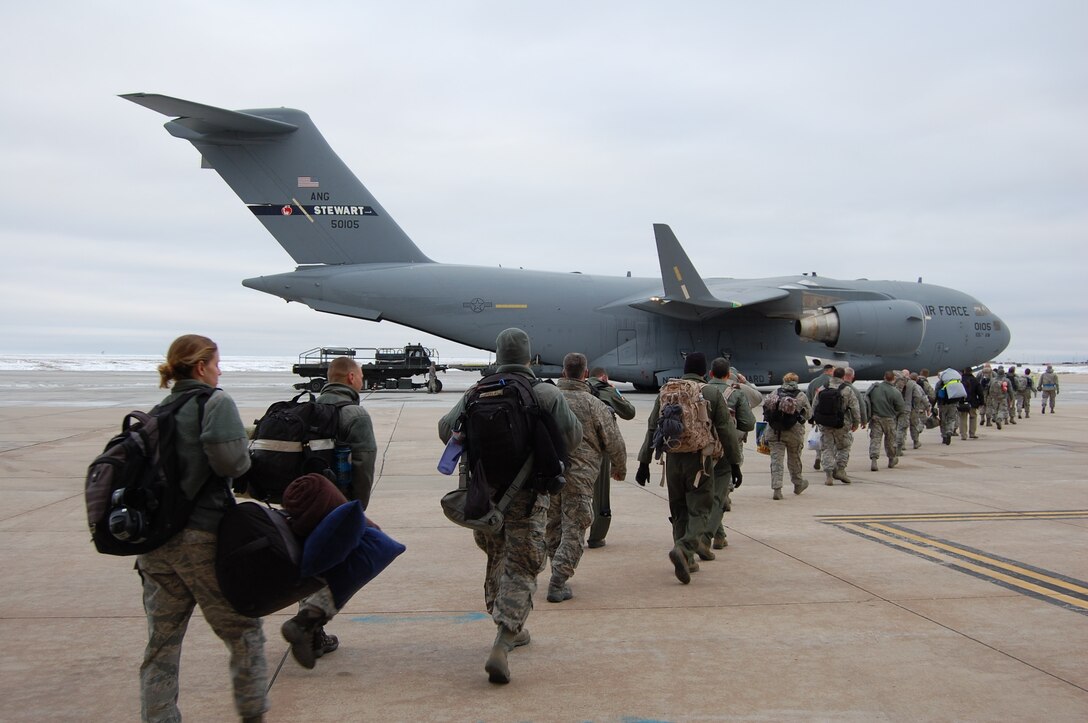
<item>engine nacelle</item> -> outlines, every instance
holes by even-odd
[[[913,353],[919,348],[925,333],[925,316],[923,308],[917,302],[905,300],[842,301],[795,322],[795,331],[801,338],[825,343],[828,347],[858,354],[886,356],[899,356]]]

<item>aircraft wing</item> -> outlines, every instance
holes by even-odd
[[[777,287],[753,286],[743,281],[721,281],[713,283],[714,293],[705,283],[668,225],[654,223],[654,228],[662,276],[664,295],[629,304],[634,308],[674,318],[687,319],[704,319],[742,307],[782,299],[789,296],[789,291]]]

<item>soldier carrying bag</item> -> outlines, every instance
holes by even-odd
[[[108,442],[103,452],[89,465],[85,486],[85,502],[92,539],[99,553],[123,556],[147,553],[164,544],[187,525],[194,502],[186,496],[179,484],[176,445],[176,413],[194,397],[198,404],[198,420],[202,421],[205,404],[215,390],[208,388],[199,388],[182,394],[171,403],[154,407],[149,413],[134,410],[125,416],[120,433]]]
[[[498,503],[491,502],[490,497],[486,499],[487,511],[479,516],[466,516],[466,509],[471,509],[469,498],[472,493],[469,489],[467,475],[463,475],[461,485],[442,497],[440,503],[447,518],[458,525],[493,536],[501,531],[505,518],[505,514],[514,496],[521,490],[533,467],[533,455],[530,454]]]
[[[446,516],[457,524],[492,535],[501,530],[506,512],[513,497],[526,485],[540,494],[554,494],[566,483],[563,475],[568,457],[566,445],[554,419],[539,406],[533,387],[540,381],[515,373],[498,373],[481,379],[466,395],[464,409],[453,431],[454,435],[462,435],[464,449],[461,485],[441,498],[441,505]]]

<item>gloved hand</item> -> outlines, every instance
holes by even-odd
[[[743,479],[740,464],[731,464],[731,476],[734,489],[740,487]]]
[[[649,464],[641,463],[636,472],[635,478],[637,483],[642,486],[645,486],[649,480],[650,475]]]

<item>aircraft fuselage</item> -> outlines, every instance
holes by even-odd
[[[751,280],[746,283],[790,289],[789,298],[753,309],[736,308],[702,320],[680,320],[631,308],[628,303],[662,296],[662,282],[653,279],[427,263],[421,264],[375,264],[305,267],[290,273],[245,280],[244,285],[325,311],[377,321],[384,319],[474,347],[490,350],[499,331],[514,325],[527,331],[543,364],[559,365],[567,351],[582,351],[594,366],[603,366],[613,379],[651,387],[683,368],[683,356],[690,351],[726,356],[756,384],[777,384],[788,370],[810,377],[826,362],[854,367],[860,379],[879,378],[887,368],[960,368],[989,360],[1008,344],[1008,332],[1000,320],[974,298],[953,289],[929,284],[863,280],[846,282],[822,277],[801,276]],[[896,355],[859,354],[800,338],[795,328],[797,317],[840,300],[892,298],[917,302],[926,313],[924,337],[914,352]]]

